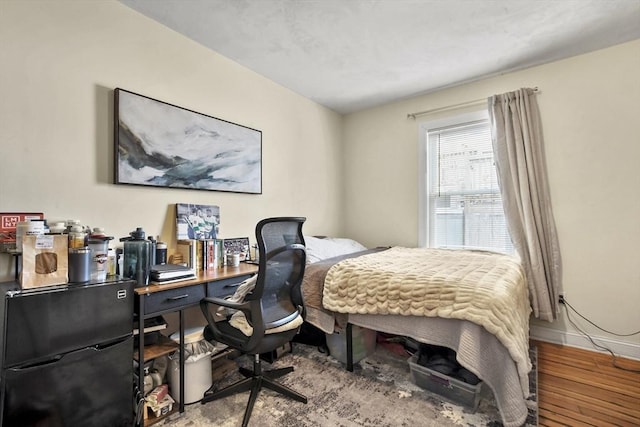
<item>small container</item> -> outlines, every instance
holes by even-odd
[[[238,267],[240,264],[240,254],[238,253],[228,253],[227,256],[227,266],[230,267]]]
[[[259,261],[259,248],[257,244],[254,244],[253,247],[254,254],[253,255],[253,261],[256,263],[260,262]]]
[[[482,381],[474,385],[469,384],[444,374],[428,368],[417,363],[419,355],[415,354],[409,360],[410,371],[413,382],[417,385],[424,389],[437,394],[452,402],[465,406],[468,409],[475,413],[478,407],[480,399],[482,395],[483,385]]]
[[[95,227],[93,233],[89,236],[88,243],[91,253],[91,280],[104,281],[106,278],[108,273],[107,269],[108,255],[108,249],[109,240],[113,240],[113,237],[106,236],[103,229]]]
[[[90,265],[91,257],[91,249],[82,247],[84,248],[70,248],[68,258],[68,268],[69,282],[76,283],[83,283],[89,281],[91,269]]]
[[[64,222],[56,222],[49,225],[49,234],[62,234],[66,231],[66,227]]]
[[[95,227],[92,232],[91,235],[93,237],[105,237],[106,235],[104,229],[100,227]]]
[[[167,244],[163,242],[158,241],[156,244],[156,258],[155,263],[158,265],[162,265],[166,264],[167,260]]]
[[[66,231],[68,233],[70,232],[72,227],[75,226],[80,226],[81,228],[81,221],[79,220],[74,219],[70,219],[65,221]]]
[[[116,274],[116,256],[115,252],[113,248],[109,248],[107,254],[107,266],[106,268],[107,272],[107,276],[115,276]]]
[[[150,242],[149,253],[149,262],[150,266],[156,265],[157,264],[156,259],[156,251],[157,241],[154,236],[149,236],[147,240]]]
[[[356,363],[374,352],[376,347],[376,339],[377,335],[376,331],[354,325],[352,327],[352,347],[353,363]],[[329,350],[329,354],[336,359],[343,363],[347,363],[347,348],[346,331],[336,331],[332,334],[326,334],[327,346]]]
[[[86,238],[87,238],[86,234],[83,229],[79,224],[71,226],[68,234],[69,244],[69,248],[77,249],[86,247],[87,243]]]

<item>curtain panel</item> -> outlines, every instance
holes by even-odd
[[[494,153],[498,178],[504,206],[506,220],[514,246],[522,261],[527,278],[531,303],[535,317],[543,320],[552,321],[558,317],[558,297],[562,272],[561,257],[555,223],[552,211],[543,143],[542,127],[534,88],[523,88],[518,90],[490,97],[488,103]]]

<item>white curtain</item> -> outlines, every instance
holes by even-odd
[[[543,144],[542,129],[535,91],[526,87],[516,91],[493,96],[488,99],[494,155],[507,223],[514,245],[523,263],[528,282],[531,304],[536,318],[551,321],[558,317],[558,296],[561,278],[561,258],[555,224],[552,211]]]

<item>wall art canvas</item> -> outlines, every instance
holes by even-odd
[[[176,221],[177,229],[176,236],[177,240],[195,239],[197,240],[212,239],[216,239],[219,234],[220,220],[220,209],[218,206],[180,203],[176,205]]]
[[[124,184],[262,194],[262,135],[260,131],[196,112],[118,88],[114,92],[115,118],[115,184]]]

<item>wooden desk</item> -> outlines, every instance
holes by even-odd
[[[172,312],[179,312],[179,328],[180,340],[179,344],[180,382],[179,411],[184,413],[184,310],[191,307],[198,306],[201,299],[208,296],[221,297],[233,294],[237,285],[258,271],[258,266],[253,264],[241,263],[239,267],[225,267],[211,271],[200,272],[196,279],[188,280],[160,285],[152,284],[135,289],[135,312],[139,324],[138,329],[144,332],[144,320],[150,318]],[[140,391],[144,392],[144,366],[145,358],[144,333],[140,333],[138,347],[138,387]],[[163,349],[153,348],[147,349],[152,357],[146,360],[174,351],[172,346],[163,345]]]

